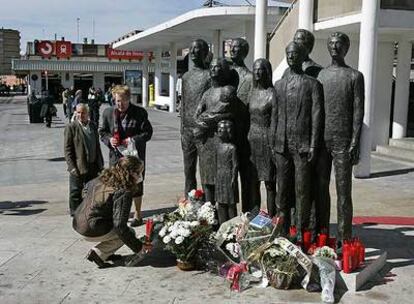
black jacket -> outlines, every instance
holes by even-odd
[[[139,157],[141,159],[145,162],[146,142],[151,139],[153,131],[152,126],[148,119],[148,113],[144,108],[134,105],[131,102],[126,113],[127,125],[127,132],[135,141]],[[110,139],[114,133],[114,113],[115,107],[112,107],[105,109],[102,115],[102,125],[99,131],[101,137],[101,141],[110,149],[110,164],[113,165],[118,159],[117,153],[115,152],[110,143]]]
[[[310,148],[318,148],[322,134],[323,126],[323,92],[322,85],[315,79],[303,73],[300,78],[300,83],[297,84],[300,98],[295,114],[296,120],[294,127],[297,135],[297,149],[299,153],[308,153]],[[283,153],[285,149],[287,113],[286,115],[287,100],[286,98],[288,81],[285,77],[275,83],[276,97],[273,103],[270,133],[270,143],[272,151],[279,153]]]
[[[84,191],[85,195],[81,204],[75,211],[73,219],[73,227],[77,232],[86,237],[97,237],[105,235],[114,229],[119,237],[129,248],[135,252],[141,251],[142,244],[127,225],[128,220],[131,207],[133,194],[131,192],[123,190],[114,190],[106,186],[101,182],[99,176],[89,182],[85,187]]]

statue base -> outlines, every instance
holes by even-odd
[[[387,252],[384,252],[379,255],[373,256],[365,259],[363,266],[353,272],[348,274],[340,271],[340,276],[349,293],[350,292],[356,292],[362,288],[367,282],[373,279],[378,276],[382,276],[380,272],[386,263],[387,257]],[[368,249],[367,248],[366,252],[373,251]]]

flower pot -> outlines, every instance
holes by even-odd
[[[189,261],[183,261],[179,259],[177,259],[177,266],[180,270],[185,271],[195,270],[195,266],[193,262]]]

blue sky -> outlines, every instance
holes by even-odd
[[[19,30],[21,34],[21,51],[26,52],[26,42],[36,39],[54,39],[55,32],[59,40],[62,35],[68,40],[76,42],[77,38],[77,18],[80,18],[80,41],[84,37],[92,38],[93,30],[93,19],[95,23],[95,43],[106,43],[112,41],[126,33],[136,29],[145,29],[175,17],[190,10],[201,7],[205,0],[63,0],[9,0],[2,7],[7,6],[7,9],[0,9],[0,26]],[[248,5],[246,1],[230,0],[218,0],[224,3],[235,5]],[[255,0],[248,0],[254,4]]]

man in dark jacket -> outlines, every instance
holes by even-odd
[[[323,92],[321,84],[315,79],[303,73],[302,66],[306,53],[304,47],[292,41],[286,48],[287,61],[290,67],[289,74],[275,83],[276,97],[273,107],[270,131],[271,135],[271,148],[276,160],[278,189],[276,201],[279,215],[283,217],[288,216],[289,184],[294,174],[296,203],[296,225],[298,229],[298,238],[301,239],[301,229],[307,229],[309,225],[311,201],[311,164],[314,160],[320,141],[322,126],[322,117],[321,112],[323,101]]]
[[[89,119],[88,107],[84,104],[80,104],[76,106],[75,116],[75,120],[66,126],[64,134],[64,153],[70,175],[69,176],[69,204],[71,217],[80,204],[82,200],[82,191],[85,184],[97,176],[103,167],[103,159],[99,141],[99,137],[97,128]]]
[[[119,159],[122,155],[119,151],[119,146],[123,145],[127,146],[130,140],[133,139],[139,158],[145,162],[146,142],[151,139],[153,131],[152,126],[148,119],[148,112],[143,108],[130,103],[130,89],[126,86],[122,86],[118,85],[113,88],[112,92],[114,96],[115,106],[105,109],[102,115],[102,125],[99,131],[101,137],[101,141],[109,148],[109,157],[110,165],[113,166]],[[140,186],[140,190],[134,199],[134,203],[136,211],[134,220],[132,221],[131,226],[138,226],[142,223],[141,210],[143,191],[143,181]]]

